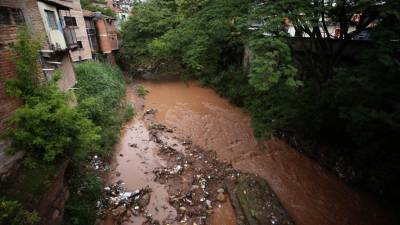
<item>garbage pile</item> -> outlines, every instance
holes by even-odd
[[[98,171],[102,171],[105,172],[110,170],[110,166],[106,163],[97,155],[93,155],[88,157],[89,164],[91,168]]]
[[[146,217],[151,217],[151,215],[147,215],[145,208],[150,202],[151,193],[151,189],[148,187],[139,190],[131,191],[127,191],[122,180],[119,181],[111,185],[104,188],[104,196],[97,204],[99,209],[99,213],[101,217],[112,216],[113,219],[117,221],[121,220],[127,216],[128,212],[131,212],[132,215],[143,215]]]
[[[181,223],[194,224],[201,225],[206,224],[207,217],[212,214],[215,207],[221,207],[221,203],[225,201],[228,197],[223,187],[224,181],[228,177],[234,179],[240,176],[239,172],[233,169],[231,165],[218,161],[215,153],[211,151],[205,151],[194,145],[190,140],[186,139],[180,141],[180,145],[185,149],[184,153],[179,152],[167,143],[162,140],[168,140],[168,131],[166,126],[158,124],[150,126],[151,139],[160,145],[158,154],[167,158],[168,166],[154,169],[155,181],[164,184],[168,184],[169,202],[177,211],[177,221]]]

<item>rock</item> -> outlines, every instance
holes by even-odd
[[[226,199],[225,195],[223,193],[219,193],[217,196],[217,200],[221,202],[224,202]]]
[[[52,219],[54,220],[58,219],[60,215],[60,211],[58,209],[54,210],[54,211],[52,215]]]
[[[127,209],[125,205],[123,204],[112,210],[112,214],[115,218],[119,218],[121,216],[125,213]]]
[[[138,201],[138,205],[142,208],[143,208],[149,204],[150,200],[150,193],[147,193],[143,194],[141,198]]]
[[[180,213],[181,212],[185,212],[186,211],[186,207],[182,206],[180,207],[179,208]]]

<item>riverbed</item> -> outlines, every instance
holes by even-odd
[[[250,117],[241,109],[232,105],[225,99],[220,97],[212,89],[201,87],[196,81],[185,82],[177,81],[139,81],[150,92],[142,99],[135,95],[133,84],[128,87],[127,100],[134,103],[137,110],[143,112],[152,109],[156,109],[155,120],[174,129],[175,135],[180,138],[190,138],[194,144],[204,149],[215,151],[219,160],[232,164],[234,168],[241,171],[258,175],[267,181],[297,225],[355,225],[392,224],[383,210],[362,194],[354,191],[337,178],[326,171],[314,161],[296,151],[279,139],[273,138],[266,142],[260,143],[255,139],[250,124]],[[126,124],[117,147],[113,165],[114,171],[110,176],[110,181],[123,180],[127,188],[133,190],[148,186],[153,190],[150,203],[147,209],[155,219],[173,224],[173,219],[176,215],[176,210],[168,204],[166,187],[154,181],[152,172],[156,167],[165,166],[166,162],[156,154],[155,147],[149,141],[149,135],[140,116]],[[227,202],[216,208],[206,223],[214,225],[235,225],[235,215],[231,205]],[[145,218],[133,218],[125,224],[142,224]],[[132,142],[136,145],[132,151]]]

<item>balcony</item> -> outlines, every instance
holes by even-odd
[[[70,49],[74,49],[79,47],[77,41],[76,34],[74,28],[68,27],[64,27],[63,30],[64,35],[67,46]]]

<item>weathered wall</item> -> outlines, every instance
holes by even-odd
[[[41,218],[41,225],[59,225],[62,220],[64,212],[64,207],[66,202],[69,197],[69,191],[65,177],[65,172],[69,163],[66,162],[63,167],[61,171],[53,181],[45,193],[42,197],[37,208],[37,211]]]
[[[5,80],[2,79],[7,79],[15,77],[15,65],[11,61],[13,54],[11,50],[0,50],[0,73],[1,77],[0,82],[0,134],[6,127],[5,120],[20,106],[22,102],[17,98],[8,96],[6,93],[6,89]]]
[[[73,62],[84,60],[92,59],[92,54],[86,30],[85,22],[82,11],[80,3],[80,0],[73,0],[72,4],[72,8],[68,14],[66,11],[62,11],[61,15],[62,17],[66,16],[70,16],[75,17],[77,25],[74,30],[76,34],[77,40],[82,42],[82,48],[78,48],[70,51],[71,58]]]
[[[117,31],[115,25],[114,27],[115,20],[111,19],[100,19],[96,21],[96,27],[98,32],[100,49],[102,53],[110,53],[114,50],[118,50],[118,46]]]
[[[62,26],[59,19],[59,15],[56,8],[53,6],[39,1],[37,2],[44,26],[46,31],[47,37],[48,40],[53,47],[53,48],[63,50],[67,48],[63,33]],[[53,12],[56,18],[57,22],[57,29],[52,29],[48,23],[47,19],[47,15],[45,14],[45,10]]]
[[[64,91],[66,91],[70,88],[74,86],[76,83],[76,77],[72,62],[69,55],[68,54],[64,54],[61,63],[62,63],[61,68],[64,74],[58,82],[59,88]]]
[[[5,121],[11,113],[20,106],[21,102],[18,98],[9,97],[6,93],[5,79],[14,78],[16,75],[15,66],[12,60],[13,56],[13,53],[9,45],[16,40],[18,29],[23,23],[17,23],[13,20],[11,24],[0,24],[0,94],[0,134],[5,128]],[[26,24],[31,27],[32,31],[35,33],[40,34],[44,33],[44,28],[36,0],[21,1],[15,0],[0,0],[0,6],[21,9]],[[43,44],[47,46],[47,43]]]

